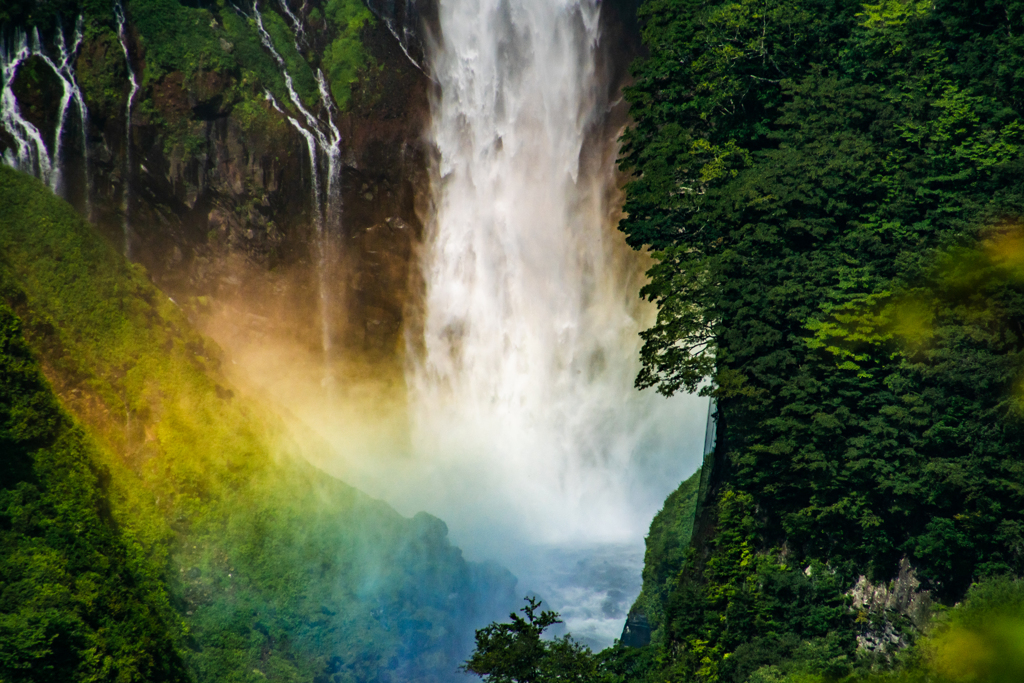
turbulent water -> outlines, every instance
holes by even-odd
[[[516,570],[521,592],[532,591],[543,600],[544,608],[558,611],[565,624],[552,633],[567,632],[596,651],[609,646],[621,635],[628,611],[641,590],[644,548],[639,538],[630,543],[622,544],[531,546],[524,547]]]
[[[440,85],[430,132],[439,154],[434,193],[434,212],[422,265],[426,288],[422,339],[414,339],[410,378],[417,484],[404,494],[450,522],[458,542],[499,555],[515,568],[517,538],[547,543],[610,542],[641,538],[661,499],[697,465],[705,408],[693,399],[667,400],[634,390],[640,330],[650,323],[651,312],[636,297],[644,264],[623,243],[615,228],[621,197],[616,190],[615,131],[606,131],[608,85],[596,65],[602,47],[597,0],[440,0],[440,40],[430,56],[430,71]]]

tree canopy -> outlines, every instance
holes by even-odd
[[[590,649],[568,636],[543,639],[544,631],[553,625],[561,622],[557,613],[540,609],[541,601],[533,597],[526,597],[526,606],[520,609],[525,618],[513,612],[509,615],[511,623],[493,623],[476,631],[476,649],[463,666],[464,670],[481,676],[491,683],[592,683],[596,674],[596,666]]]
[[[631,246],[651,249],[657,259],[642,295],[659,305],[658,322],[645,332],[638,386],[670,394],[700,389],[718,398],[719,438],[705,530],[698,535],[698,553],[679,578],[669,600],[666,639],[682,648],[680,674],[696,680],[742,679],[770,654],[817,641],[821,662],[853,662],[857,636],[870,628],[840,602],[859,575],[887,582],[907,557],[925,588],[947,603],[961,599],[973,581],[1024,570],[1024,436],[1021,407],[1024,372],[1024,285],[1019,276],[1023,190],[1024,2],[988,0],[757,0],[648,0],[641,9],[648,55],[634,66],[635,82],[627,91],[633,122],[622,138],[621,168],[629,175],[622,228]],[[811,612],[790,614],[783,594]],[[827,574],[795,575],[818,561]],[[757,655],[757,638],[771,638],[775,644]],[[798,639],[784,647],[787,632]]]

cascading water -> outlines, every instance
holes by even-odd
[[[55,192],[63,194],[62,152],[64,144],[64,132],[72,99],[78,109],[82,148],[85,162],[86,173],[88,177],[88,161],[86,139],[88,112],[74,72],[73,59],[81,44],[83,37],[83,18],[79,16],[76,25],[73,44],[69,52],[62,31],[58,31],[56,41],[60,61],[55,62],[42,51],[38,33],[34,33],[34,54],[40,57],[51,69],[61,82],[63,91],[58,115],[57,128],[54,135],[53,168],[53,178],[51,185]],[[89,197],[86,189],[87,216]]]
[[[253,2],[253,15],[263,47],[270,53],[278,65],[285,82],[290,101],[305,121],[305,127],[294,116],[286,115],[290,123],[306,140],[310,161],[311,191],[317,246],[317,279],[321,321],[321,337],[325,372],[323,384],[330,394],[333,386],[332,347],[333,303],[330,286],[331,270],[330,246],[331,232],[340,230],[342,214],[340,173],[341,169],[341,134],[334,121],[333,102],[322,70],[317,70],[316,78],[321,99],[326,114],[324,122],[314,116],[304,104],[297,92],[284,60],[275,47],[264,25],[258,2]],[[283,1],[281,3],[292,23],[296,38],[296,51],[302,34],[302,24]],[[268,90],[265,97],[279,112],[285,113]],[[321,182],[321,164],[326,172],[326,182]]]
[[[122,184],[122,214],[123,252],[126,258],[132,258],[131,239],[131,180],[133,173],[132,150],[131,138],[132,112],[135,97],[139,90],[139,86],[130,55],[126,31],[126,19],[123,6],[119,0],[114,6],[118,37],[125,59],[126,69],[129,81],[129,92],[125,107],[125,133],[124,176]]]
[[[53,169],[49,153],[42,135],[36,126],[22,116],[13,88],[13,84],[22,63],[32,55],[25,33],[18,33],[15,37],[15,45],[13,49],[7,44],[0,47],[3,63],[3,90],[0,96],[0,117],[5,129],[15,139],[16,149],[7,149],[4,154],[4,163],[20,170],[34,175],[52,187]]]
[[[634,391],[640,330],[651,323],[652,311],[636,299],[644,264],[626,248],[615,228],[620,197],[615,186],[615,132],[601,133],[611,105],[596,64],[600,43],[599,0],[440,0],[441,43],[429,58],[441,91],[433,106],[432,136],[440,158],[434,195],[435,211],[422,267],[426,284],[422,345],[411,344],[416,360],[408,373],[416,462],[415,484],[401,494],[448,520],[460,545],[499,556],[523,577],[533,570],[516,560],[525,542],[610,548],[616,541],[639,541],[664,496],[699,465],[704,403],[692,396],[670,400]],[[608,642],[607,629],[591,634],[595,643]],[[633,548],[631,558],[642,558],[642,548]]]
[[[73,60],[82,42],[83,19],[79,17],[76,26],[73,43],[69,51],[62,31],[58,30],[55,41],[58,53],[57,61],[47,55],[37,31],[33,30],[31,43],[26,33],[15,33],[13,50],[9,45],[0,44],[0,59],[2,63],[3,90],[0,96],[0,122],[15,141],[16,149],[5,150],[4,163],[34,175],[49,185],[55,193],[66,195],[63,173],[63,153],[66,126],[71,103],[74,102],[79,114],[79,128],[86,180],[85,205],[87,216],[89,211],[89,174],[88,153],[86,140],[88,112],[74,72]],[[13,87],[19,69],[30,57],[37,57],[50,68],[61,84],[62,92],[52,143],[49,147],[43,133],[33,124],[22,116]]]

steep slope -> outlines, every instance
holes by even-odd
[[[292,431],[265,407],[234,394],[218,368],[218,348],[194,332],[177,306],[149,283],[142,268],[128,263],[36,179],[0,167],[0,269],[3,297],[24,322],[25,338],[61,400],[109,454],[97,461],[111,473],[105,494],[113,521],[145,559],[157,566],[171,603],[188,629],[176,644],[191,676],[198,680],[446,680],[469,647],[473,626],[505,610],[515,580],[503,570],[470,564],[447,542],[444,523],[422,514],[411,520],[305,464]],[[316,443],[308,434],[297,435],[305,443]]]
[[[628,646],[643,646],[652,640],[661,641],[664,635],[665,610],[669,595],[683,566],[691,541],[700,477],[699,471],[680,485],[678,489],[668,496],[662,508],[652,521],[647,539],[641,592],[631,609],[623,632],[622,643]]]
[[[780,680],[809,671],[837,679],[859,668],[887,667],[928,621],[930,600],[953,605],[976,582],[1024,572],[1024,475],[1019,456],[1024,444],[1020,386],[1024,374],[1020,218],[1024,213],[1024,83],[1021,79],[1023,5],[1018,2],[860,2],[840,0],[730,1],[648,0],[642,11],[650,56],[635,67],[636,83],[628,92],[634,124],[624,137],[623,168],[632,172],[622,226],[631,244],[658,250],[646,296],[660,305],[659,324],[646,332],[640,384],[665,393],[697,388],[707,378],[718,406],[718,436],[694,530],[694,552],[673,585],[666,606],[664,674],[695,681]]]
[[[0,304],[0,555],[0,681],[136,680],[182,681],[189,680],[174,644],[184,625],[170,607],[159,564],[147,557],[132,534],[123,532],[112,518],[108,502],[110,474],[99,448],[59,404],[22,337],[20,321],[5,304]]]

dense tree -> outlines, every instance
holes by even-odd
[[[189,679],[173,644],[181,625],[168,605],[168,596],[160,580],[159,568],[147,559],[132,538],[124,536],[110,517],[103,480],[110,476],[97,466],[96,447],[81,428],[62,410],[22,337],[20,321],[5,304],[0,303],[0,681],[58,682],[84,680],[185,681]]]
[[[668,599],[669,639],[677,648],[680,675],[698,680],[743,679],[755,664],[756,639],[775,638],[774,652],[818,641],[821,666],[853,661],[858,623],[836,601],[860,574],[886,582],[905,556],[938,599],[956,601],[979,578],[1024,570],[1024,474],[1018,460],[1024,445],[1019,399],[1024,370],[1024,283],[1016,274],[1024,200],[1022,91],[1024,3],[1011,1],[821,0],[649,0],[641,10],[649,55],[634,67],[635,83],[627,92],[634,124],[624,134],[621,168],[630,174],[622,229],[631,245],[653,249],[657,260],[643,294],[659,306],[658,322],[645,333],[639,384],[668,394],[702,387],[717,398],[721,429],[712,486],[696,554]],[[807,610],[834,607],[811,620],[788,617],[773,592],[783,587]],[[797,586],[797,571],[818,562],[828,568],[831,586]]]
[[[493,623],[476,631],[476,649],[464,665],[464,670],[482,676],[490,683],[592,683],[596,675],[596,665],[590,650],[567,635],[560,638],[543,639],[544,630],[561,621],[557,613],[540,609],[542,602],[532,597],[526,597],[526,607],[521,608],[525,618],[513,612],[510,616],[511,623]]]

